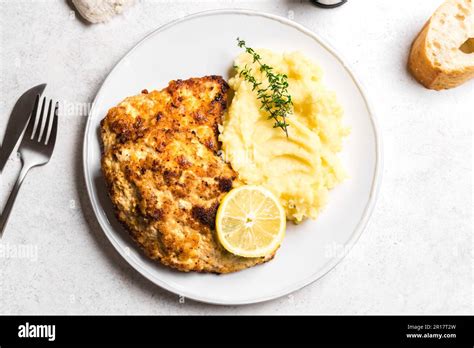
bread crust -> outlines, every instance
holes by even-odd
[[[433,24],[433,15],[424,26],[413,42],[411,48],[408,61],[408,69],[415,79],[424,86],[430,89],[439,90],[452,88],[458,86],[471,79],[474,78],[474,66],[454,69],[447,69],[438,63],[438,64],[429,56],[428,51],[429,42],[428,41],[428,35]],[[437,12],[441,10],[442,6],[437,10]]]

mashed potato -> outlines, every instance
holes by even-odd
[[[285,73],[288,77],[289,89],[294,105],[294,113],[287,118],[289,139],[281,128],[273,128],[274,121],[268,119],[264,111],[260,110],[260,104],[250,84],[238,76],[233,77],[229,83],[235,94],[227,114],[224,119],[222,132],[220,138],[224,155],[246,184],[262,185],[273,192],[280,200],[285,210],[288,219],[299,222],[308,217],[315,218],[327,201],[328,191],[345,178],[345,173],[337,156],[342,146],[342,140],[349,131],[342,124],[341,120],[343,112],[334,93],[327,90],[321,82],[321,69],[299,52],[280,54],[267,50],[257,50],[264,62],[273,67],[277,73]],[[258,68],[250,55],[244,53],[235,60],[235,65],[252,67],[252,73],[259,81],[263,80]]]

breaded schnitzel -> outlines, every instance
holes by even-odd
[[[115,107],[111,108],[101,123],[101,136],[103,144],[102,170],[107,183],[110,197],[116,209],[116,214],[133,238],[149,257],[182,271],[193,271],[223,273],[238,271],[272,259],[274,255],[260,258],[243,258],[230,254],[218,243],[214,225],[217,208],[222,198],[233,186],[238,176],[219,155],[218,128],[227,105],[228,84],[220,76],[207,76],[200,78],[171,81],[166,89],[149,93],[145,90],[139,95],[127,98]]]

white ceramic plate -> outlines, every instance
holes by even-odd
[[[290,293],[318,279],[334,267],[357,240],[367,223],[373,207],[381,178],[381,144],[373,116],[366,97],[359,84],[343,60],[315,34],[301,26],[282,17],[246,10],[220,10],[196,14],[173,22],[158,29],[139,42],[113,69],[103,84],[96,97],[89,116],[84,139],[84,166],[87,189],[97,218],[105,233],[118,252],[141,274],[156,284],[177,294],[199,301],[218,304],[248,304],[273,299]],[[336,91],[339,100],[345,110],[345,123],[353,129],[345,144],[341,157],[350,178],[331,192],[328,206],[316,221],[307,221],[297,227],[289,223],[286,237],[274,260],[265,264],[232,274],[225,275],[182,273],[167,268],[144,257],[114,217],[113,212],[100,171],[100,146],[98,134],[99,123],[110,108],[128,96],[137,94],[145,88],[150,90],[165,88],[170,80],[202,76],[212,74],[228,77],[234,57],[241,51],[236,45],[236,37],[244,38],[251,47],[264,47],[279,51],[300,50],[323,67],[326,85]]]

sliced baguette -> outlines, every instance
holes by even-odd
[[[455,87],[474,77],[474,52],[470,51],[470,38],[474,38],[474,0],[446,0],[436,11],[425,25],[412,44],[408,62],[409,71],[419,82],[427,88],[438,90]]]

